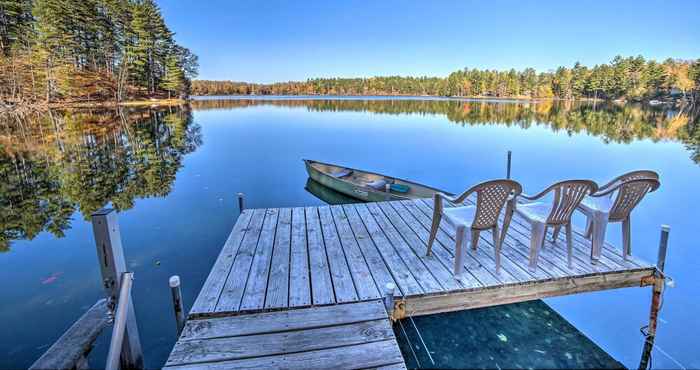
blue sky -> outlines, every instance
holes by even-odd
[[[607,62],[616,55],[639,55],[660,60],[670,57],[688,59],[700,58],[700,0],[676,1],[485,1],[414,1],[410,0],[368,1],[292,1],[158,0],[167,23],[176,34],[177,41],[197,54],[200,61],[200,79],[223,79],[254,82],[301,80],[316,77],[364,77],[384,75],[443,76],[461,68],[516,69],[531,67],[544,71],[563,65],[571,66],[577,61],[590,65]]]

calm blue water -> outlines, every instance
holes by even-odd
[[[68,326],[102,295],[91,228],[84,216],[111,201],[118,209],[128,267],[135,272],[134,299],[148,367],[161,366],[176,339],[167,277],[176,273],[182,277],[184,301],[191,306],[237,216],[236,192],[246,193],[246,207],[280,207],[324,204],[304,189],[307,178],[301,159],[310,158],[386,173],[458,192],[478,182],[504,176],[506,151],[513,150],[513,178],[522,183],[526,192],[535,193],[556,180],[587,177],[602,183],[621,173],[642,167],[660,172],[662,188],[647,197],[635,211],[632,222],[634,255],[655,262],[660,224],[672,225],[666,272],[676,280],[677,287],[666,291],[656,344],[685,367],[700,367],[696,346],[700,338],[697,230],[700,201],[696,194],[699,181],[700,125],[679,112],[648,111],[635,107],[616,107],[489,102],[398,99],[365,99],[316,100],[274,99],[194,101],[191,110],[127,110],[125,124],[115,112],[54,112],[53,118],[37,117],[36,128],[5,125],[0,148],[2,177],[9,179],[0,189],[3,198],[0,226],[5,243],[0,254],[0,319],[0,368],[26,367],[34,361]],[[637,367],[644,341],[638,330],[649,321],[650,289],[627,289],[548,299],[547,303],[625,366]],[[680,367],[672,359],[655,350],[652,365],[659,368]],[[608,236],[615,244],[621,243],[619,226],[609,227]],[[99,365],[105,350],[103,338],[93,357]]]

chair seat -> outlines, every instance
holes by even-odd
[[[591,213],[597,211],[606,212],[606,213],[610,211],[613,205],[613,200],[608,196],[602,196],[598,197],[586,196],[582,201],[579,206],[579,207],[584,213],[589,212]]]
[[[460,225],[464,225],[467,227],[471,227],[476,213],[476,206],[461,206],[459,207],[445,208],[443,211],[446,221],[455,227]]]
[[[515,212],[527,219],[531,221],[542,223],[546,223],[550,213],[552,209],[552,203],[534,202],[531,203],[525,203],[517,204]]]

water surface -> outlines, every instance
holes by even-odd
[[[646,198],[633,214],[633,254],[655,262],[660,223],[672,225],[667,270],[678,286],[666,292],[656,344],[665,352],[654,351],[653,367],[680,367],[671,357],[687,367],[700,367],[695,349],[700,326],[695,313],[700,310],[696,235],[699,198],[695,195],[700,178],[700,124],[688,111],[622,106],[542,102],[499,102],[404,98],[367,98],[315,99],[307,98],[226,98],[193,101],[190,107],[57,111],[18,119],[0,118],[0,279],[7,282],[0,287],[0,368],[27,367],[77,318],[102,295],[89,214],[108,204],[118,210],[128,268],[135,272],[134,298],[147,365],[155,368],[164,362],[176,338],[167,282],[170,275],[181,275],[186,305],[192,304],[237,216],[236,192],[245,192],[247,207],[276,207],[318,205],[325,203],[305,189],[307,178],[301,158],[311,158],[386,173],[457,192],[483,180],[504,176],[506,151],[513,150],[513,176],[530,194],[564,178],[590,178],[600,183],[629,170],[647,168],[661,173],[662,188]],[[550,306],[626,366],[637,367],[643,341],[638,329],[647,323],[651,289],[621,289],[545,300]],[[93,364],[103,363],[105,337],[92,355]],[[607,235],[613,243],[620,244],[620,227],[612,224]]]

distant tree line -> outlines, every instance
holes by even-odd
[[[660,98],[673,96],[693,99],[697,98],[700,87],[700,59],[693,61],[668,59],[662,63],[645,59],[641,56],[625,58],[617,55],[610,63],[598,65],[591,68],[576,63],[572,68],[560,67],[554,71],[538,72],[531,68],[520,71],[513,69],[508,71],[465,69],[451,73],[447,78],[429,77],[403,77],[399,76],[362,78],[329,78],[311,79],[304,82],[292,82],[265,84],[225,81],[194,80],[192,84],[192,94],[198,95],[413,95],[476,97],[552,98],[569,99],[582,99],[587,98],[611,100],[619,99],[640,100]]]
[[[121,100],[143,97],[188,95],[190,88],[190,80],[197,76],[197,57],[188,50],[176,43],[154,0],[0,0],[0,101],[7,104],[91,100]]]

